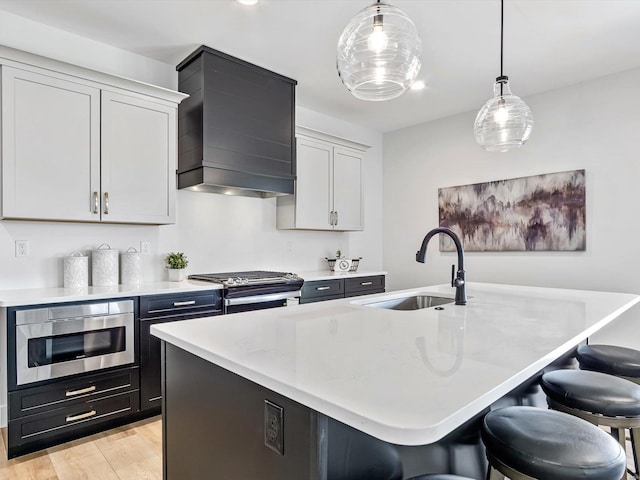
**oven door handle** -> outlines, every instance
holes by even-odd
[[[253,304],[287,299],[292,298],[296,298],[301,296],[301,291],[299,290],[297,291],[291,291],[271,294],[248,296],[246,297],[230,298],[225,299],[225,306],[229,306]]]

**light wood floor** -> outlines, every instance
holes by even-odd
[[[162,430],[160,417],[156,417],[111,430],[7,461],[5,444],[0,434],[0,480],[162,480]],[[627,442],[627,454],[629,467],[633,470],[633,463],[630,442]],[[628,475],[629,480],[633,479],[633,475]]]
[[[152,418],[97,434],[31,454],[7,461],[5,445],[0,434],[0,480],[162,480],[162,433],[160,416]]]

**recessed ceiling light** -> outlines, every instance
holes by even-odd
[[[256,5],[258,2],[258,0],[235,0],[239,3],[243,5],[250,6]]]
[[[410,89],[416,91],[425,89],[426,86],[424,81],[422,80],[417,80],[411,85]]]

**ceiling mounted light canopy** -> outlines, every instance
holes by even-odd
[[[422,44],[416,26],[406,14],[396,7],[379,1],[365,8],[352,18],[340,37],[337,50],[337,67],[340,78],[348,90],[356,97],[363,100],[380,101],[396,98],[406,91],[416,79],[421,67]]]
[[[477,143],[485,150],[493,152],[504,152],[521,146],[527,141],[531,133],[534,122],[532,112],[526,103],[518,97],[512,94],[509,85],[507,76],[503,75],[503,48],[504,26],[504,0],[501,0],[501,35],[500,58],[500,76],[496,78],[494,86],[494,97],[487,101],[478,113],[474,125],[474,132]]]

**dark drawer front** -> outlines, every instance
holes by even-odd
[[[308,301],[315,298],[324,297],[337,296],[336,298],[344,297],[344,279],[331,279],[333,280],[304,282],[302,292],[301,303],[309,303]]]
[[[384,292],[385,286],[385,278],[384,274],[379,276],[373,276],[349,278],[345,279],[345,294],[347,297],[367,294]]]
[[[10,448],[19,448],[23,445],[68,434],[70,431],[109,421],[138,411],[139,394],[135,391],[111,396],[57,409],[37,415],[33,415],[9,422],[8,429],[9,444]]]
[[[152,318],[193,315],[205,316],[210,313],[222,311],[222,307],[221,290],[195,292],[166,295],[140,296],[140,318]]]
[[[134,390],[139,388],[139,377],[138,368],[134,367],[122,371],[93,375],[87,375],[74,380],[61,380],[52,384],[9,392],[9,402],[10,418],[15,419],[21,417],[89,401],[94,399]]]

